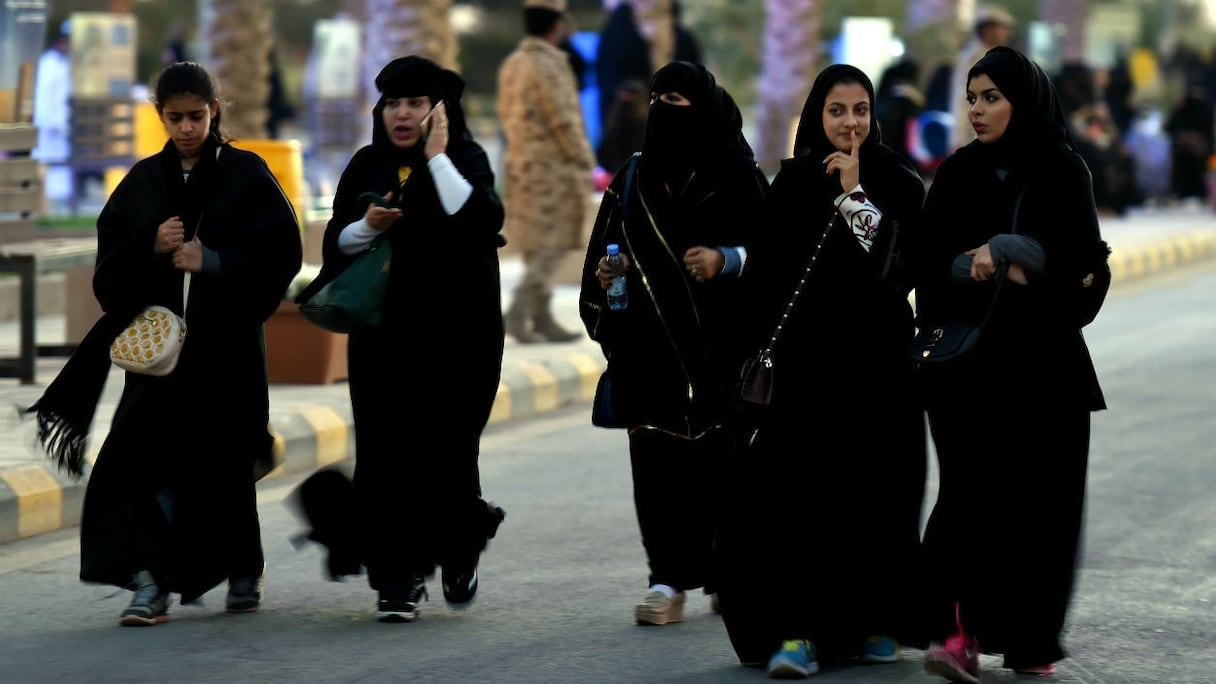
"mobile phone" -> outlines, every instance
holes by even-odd
[[[420,140],[425,142],[428,137],[430,132],[433,115],[439,105],[443,104],[443,100],[441,99],[434,105],[430,111],[421,121],[419,125],[421,135]]]

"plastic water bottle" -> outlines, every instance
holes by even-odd
[[[610,310],[625,310],[628,305],[628,297],[626,285],[626,272],[621,258],[618,244],[612,243],[607,245],[607,256],[608,262],[614,273],[614,278],[607,292],[608,305]]]

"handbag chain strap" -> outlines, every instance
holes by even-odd
[[[191,271],[185,270],[183,280],[183,304],[182,317],[185,318],[186,310],[188,304],[188,300],[191,277]],[[196,229],[192,239],[197,240],[201,228],[202,220],[204,213],[201,211],[196,224]],[[217,146],[215,155],[217,163],[219,159],[222,146]]]
[[[787,321],[795,306],[824,245],[836,222],[837,215],[834,209],[832,216],[822,234],[793,293],[784,310],[766,346],[761,353],[761,357],[768,363],[776,343]]]

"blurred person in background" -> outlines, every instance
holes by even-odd
[[[497,108],[506,143],[503,156],[506,235],[523,256],[524,272],[505,317],[505,331],[520,343],[567,342],[582,338],[582,332],[563,330],[551,312],[552,280],[567,254],[585,246],[584,225],[589,212],[595,160],[586,132],[579,95],[567,55],[557,46],[565,32],[566,0],[524,0],[523,19],[526,35],[498,69]]]
[[[72,192],[73,181],[70,172],[61,166],[67,163],[71,155],[71,89],[70,22],[65,20],[47,48],[39,58],[36,69],[32,122],[37,129],[37,145],[31,152],[31,156],[48,166],[48,197],[60,199]]]
[[[602,135],[596,154],[598,164],[609,174],[615,174],[634,152],[640,150],[645,133],[645,120],[649,94],[646,87],[651,77],[650,48],[638,25],[634,9],[629,0],[623,0],[612,9],[600,33],[596,59],[596,81],[599,93],[598,103]]]
[[[883,144],[911,161],[914,157],[919,135],[918,126],[919,116],[925,105],[925,98],[919,89],[919,64],[913,59],[905,58],[887,67],[880,78],[874,104],[874,119],[881,131]]]
[[[1175,198],[1184,201],[1203,200],[1207,194],[1206,182],[1208,161],[1214,150],[1214,114],[1202,81],[1196,74],[1187,77],[1184,93],[1170,110],[1165,126],[1171,145],[1171,189]]]

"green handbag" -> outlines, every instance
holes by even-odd
[[[377,327],[381,321],[384,296],[391,263],[391,245],[383,236],[374,239],[368,248],[340,274],[300,305],[300,311],[310,321],[332,332],[349,333],[353,329],[366,326]]]

